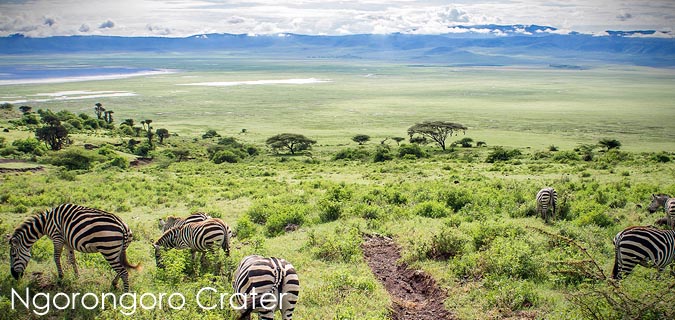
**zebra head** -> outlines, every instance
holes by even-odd
[[[651,201],[650,206],[649,204],[648,210],[651,214],[652,213],[656,212],[659,208],[664,206],[666,202],[670,197],[669,195],[665,194],[652,194]]]
[[[12,276],[17,280],[21,278],[28,263],[30,259],[31,255],[30,249],[30,245],[26,245],[18,234],[15,234],[9,237],[10,253],[10,267]]]

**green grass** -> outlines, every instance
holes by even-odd
[[[202,311],[193,303],[196,292],[207,285],[230,293],[231,273],[240,258],[252,253],[284,257],[297,268],[302,286],[297,319],[386,319],[391,301],[382,285],[374,278],[359,251],[360,233],[391,235],[401,246],[404,261],[431,274],[450,295],[445,306],[461,319],[524,317],[560,319],[589,316],[571,296],[580,293],[606,318],[625,316],[592,294],[612,287],[573,268],[573,262],[588,258],[576,249],[529,227],[568,237],[583,245],[608,275],[614,259],[612,237],[626,226],[651,224],[660,215],[645,211],[651,193],[675,193],[673,162],[658,162],[653,155],[665,151],[672,159],[675,104],[675,74],[670,70],[607,66],[581,71],[522,68],[464,68],[439,66],[423,67],[363,62],[297,61],[250,61],[224,55],[200,57],[175,55],[163,59],[107,55],[105,63],[182,69],[181,73],[124,80],[0,87],[0,97],[75,90],[136,92],[138,96],[36,103],[30,106],[92,115],[96,101],[115,111],[115,121],[153,119],[153,127],[176,133],[156,150],[154,163],[124,170],[96,163],[90,170],[69,172],[47,164],[44,172],[0,175],[0,234],[10,233],[25,217],[67,201],[115,212],[131,227],[135,239],[128,251],[130,262],[143,264],[144,270],[130,273],[131,289],[138,293],[181,292],[191,301],[185,310],[136,311],[136,319],[232,319],[232,309]],[[202,270],[189,260],[188,252],[169,252],[169,271],[156,269],[151,243],[161,235],[156,220],[169,215],[186,215],[195,211],[204,211],[236,227],[258,218],[267,222],[247,224],[252,236],[235,238],[231,258],[219,253],[209,258],[222,264],[219,270]],[[113,273],[100,255],[77,254],[81,275],[77,280],[67,266],[65,280],[57,281],[50,240],[44,239],[35,244],[25,277],[16,283],[9,274],[6,241],[0,245],[0,319],[30,319],[30,312],[10,309],[10,288],[52,292],[108,292]],[[465,136],[488,143],[488,148],[458,148],[444,153],[431,145],[422,148],[430,156],[414,160],[396,158],[386,162],[331,160],[339,150],[358,147],[373,155],[382,138],[396,136],[407,137],[406,129],[416,122],[430,119],[450,120],[470,127]],[[209,129],[259,147],[261,154],[234,164],[217,165],[206,159],[206,148],[216,142],[200,138]],[[310,156],[280,156],[266,152],[264,139],[282,132],[302,133],[318,141]],[[663,274],[660,281],[654,280],[655,270],[640,267],[624,283],[628,296],[651,301],[650,292],[663,293],[674,277]],[[547,225],[534,214],[534,194],[547,184],[555,187],[566,209],[555,224]],[[594,161],[554,160],[556,155],[607,137],[622,141],[621,154],[596,151]],[[299,78],[332,79],[322,84],[221,87],[176,86],[180,83]],[[52,318],[126,318],[117,310],[75,310],[50,312]],[[123,142],[129,139],[100,132],[73,134],[74,146]],[[505,162],[486,163],[487,156],[496,145],[520,149],[522,156]],[[64,55],[59,61],[37,57],[37,62],[104,64],[103,58]],[[33,135],[2,120],[4,144]],[[174,162],[160,152],[175,147],[189,148],[194,160]],[[441,260],[430,259],[428,252],[448,248],[460,253]],[[280,226],[299,217],[299,230],[277,234]],[[361,147],[350,140],[354,134],[369,134],[373,139]],[[388,143],[396,156],[398,146],[390,139]],[[26,62],[14,56],[7,63]],[[561,151],[547,152],[552,144]]]

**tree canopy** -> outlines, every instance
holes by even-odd
[[[352,141],[356,142],[360,145],[370,140],[370,136],[368,135],[362,134],[358,134],[352,137]]]
[[[287,149],[294,156],[295,152],[310,149],[312,145],[316,143],[316,141],[308,138],[303,135],[299,134],[287,133],[282,133],[269,138],[266,140],[266,144],[271,148],[276,151],[283,149]]]
[[[443,121],[424,121],[424,122],[415,124],[408,129],[408,134],[412,140],[416,134],[432,139],[435,142],[444,150],[446,150],[446,141],[447,137],[452,135],[461,130],[464,132],[468,129],[463,125],[458,123]]]

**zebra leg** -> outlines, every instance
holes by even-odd
[[[118,280],[121,278],[123,282],[123,292],[129,292],[128,272],[125,267],[120,264],[119,260],[120,256],[118,255],[107,256],[103,255],[116,273],[115,277],[113,279],[111,284],[112,288],[116,288]]]
[[[63,272],[61,264],[61,256],[63,247],[63,243],[61,239],[55,239],[53,240],[54,250],[54,260],[56,265],[58,276],[59,278],[63,278],[64,275]]]
[[[71,248],[67,248],[68,250],[68,259],[70,264],[72,265],[75,275],[79,277],[79,272],[75,257],[74,252],[75,251]]]

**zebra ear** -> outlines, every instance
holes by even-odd
[[[10,241],[11,237],[11,234],[5,234],[5,239],[8,241]]]
[[[158,223],[160,228],[165,227],[163,226],[167,223],[161,218],[160,218]]]

